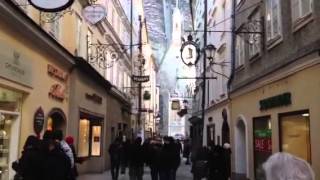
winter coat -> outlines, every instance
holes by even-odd
[[[38,149],[32,148],[28,148],[23,151],[21,157],[15,166],[13,165],[14,170],[24,179],[22,180],[43,180],[44,178],[44,166],[43,168],[44,162],[44,154]]]
[[[47,152],[44,166],[45,170],[44,169],[45,175],[45,180],[70,180],[72,176],[71,165],[70,159],[61,148],[59,145],[55,145],[57,146],[52,150],[48,152]]]
[[[121,156],[121,149],[120,144],[114,143],[113,142],[110,146],[108,151],[110,156],[111,162],[112,164],[117,165],[115,164],[120,164]]]
[[[137,144],[132,144],[130,147],[129,162],[130,166],[137,167],[143,167],[145,160],[145,156],[144,151],[141,145]]]
[[[162,148],[160,153],[159,170],[162,171],[166,171],[174,169],[175,167],[176,160],[175,159],[175,148],[170,144],[165,144]]]

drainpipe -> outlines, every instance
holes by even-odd
[[[236,53],[236,18],[235,20],[236,16],[236,0],[233,0],[232,9],[232,41],[231,58],[231,74],[228,83],[228,93],[230,93],[231,89],[231,84],[233,80],[234,76],[235,67]]]

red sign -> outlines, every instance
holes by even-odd
[[[52,65],[48,64],[47,69],[49,75],[60,80],[64,82],[66,82],[68,78],[68,74],[65,72],[57,68]]]
[[[255,151],[262,152],[272,152],[272,142],[271,138],[255,138]]]
[[[53,98],[57,100],[62,101],[65,99],[65,91],[63,87],[59,84],[55,84],[51,86],[49,93],[49,97]]]

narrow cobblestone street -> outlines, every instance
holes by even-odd
[[[190,171],[191,167],[190,165],[185,165],[183,161],[181,164],[181,165],[178,170],[177,175],[177,180],[192,180],[192,175]],[[101,174],[91,174],[83,175],[78,178],[78,180],[112,180],[110,171],[106,171],[105,173]],[[147,167],[146,166],[144,173],[143,180],[151,180],[150,171],[151,170]],[[129,180],[129,176],[128,173],[125,175],[121,175],[119,176],[119,180]]]

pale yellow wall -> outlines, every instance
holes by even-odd
[[[104,118],[102,131],[101,142],[102,142],[101,155],[102,158],[98,157],[92,157],[79,166],[78,164],[79,172],[82,173],[100,173],[106,170],[107,166],[107,162],[104,160],[108,157],[107,150],[108,146],[106,145],[110,142],[109,135],[105,135],[109,130],[106,125],[110,123],[109,118],[106,113],[107,105],[107,98],[105,89],[104,89],[91,78],[85,76],[88,75],[75,69],[72,73],[71,78],[71,87],[70,91],[72,92],[70,95],[70,112],[69,116],[70,122],[70,126],[68,127],[68,131],[70,135],[74,136],[76,148],[79,140],[78,136],[79,128],[80,112],[80,108],[85,110],[89,112],[93,115],[103,116]],[[86,93],[90,94],[94,93],[103,98],[102,104],[97,104],[85,98]]]
[[[49,98],[48,95],[51,85],[56,83],[63,84],[57,80],[51,77],[47,73],[47,65],[50,64],[64,71],[64,72],[68,72],[70,67],[67,63],[62,64],[62,63],[56,60],[61,58],[59,57],[52,56],[48,54],[48,49],[39,46],[31,40],[27,38],[15,33],[15,29],[12,29],[0,22],[0,41],[5,43],[12,47],[23,56],[30,60],[32,65],[33,73],[33,88],[27,88],[9,81],[0,78],[0,85],[10,86],[11,88],[19,90],[24,91],[25,94],[22,106],[21,126],[19,147],[20,152],[26,139],[28,135],[34,134],[33,129],[33,116],[38,107],[40,106],[43,108],[46,119],[49,112],[52,108],[59,108],[63,110],[66,116],[68,115],[68,106],[69,100],[68,98],[69,94],[66,94],[66,99],[62,102],[57,101]],[[64,85],[68,89],[69,87],[69,81]]]
[[[320,145],[319,141],[320,115],[319,111],[320,105],[320,65],[317,65],[299,72],[289,77],[263,87],[253,91],[231,99],[231,116],[232,120],[230,128],[231,128],[232,147],[234,144],[234,133],[237,121],[242,115],[247,125],[248,141],[249,153],[249,165],[250,179],[253,179],[254,174],[253,169],[253,143],[252,118],[261,116],[270,115],[272,123],[272,146],[273,152],[279,152],[279,137],[278,114],[280,113],[296,111],[309,109],[310,113],[310,122],[311,144],[312,166],[316,173],[317,177],[316,179],[320,177]],[[263,99],[284,93],[285,92],[291,92],[292,96],[292,106],[275,108],[265,111],[259,111],[259,101]],[[233,163],[235,159],[235,153],[233,153],[232,157]],[[233,166],[233,172],[235,167]],[[233,147],[233,152],[235,151]]]

